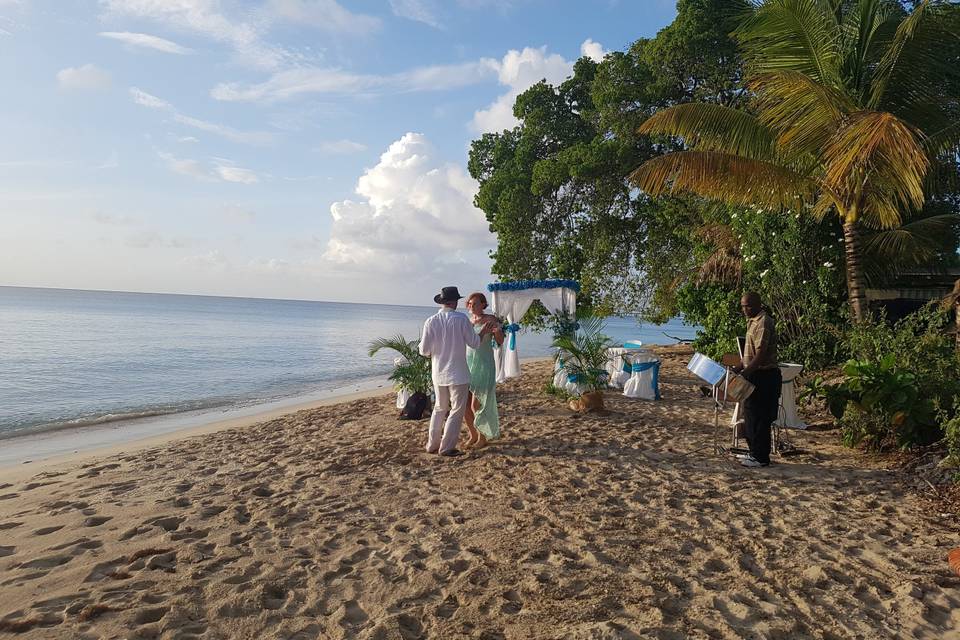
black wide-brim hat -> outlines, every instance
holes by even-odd
[[[450,287],[443,287],[440,294],[436,295],[434,298],[435,303],[442,304],[456,301],[463,298],[459,293],[458,288],[454,286]]]

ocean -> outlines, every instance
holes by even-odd
[[[376,338],[401,334],[410,339],[417,338],[422,323],[436,308],[369,304],[9,287],[0,287],[0,439],[52,429],[101,425],[144,417],[251,406],[302,397],[372,379],[383,380],[392,368],[394,352],[383,352],[373,359],[367,356],[367,343]],[[616,340],[640,339],[648,345],[676,342],[665,334],[686,339],[694,337],[695,330],[675,320],[663,326],[639,325],[633,318],[609,318],[604,332]],[[521,357],[549,355],[550,335],[525,332],[517,336]]]

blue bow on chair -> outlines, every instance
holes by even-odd
[[[571,383],[577,383],[581,382],[582,375],[578,374],[569,374],[568,377],[568,382]]]
[[[516,334],[519,330],[521,328],[519,324],[513,323],[512,324],[508,324],[503,327],[504,331],[510,334],[508,345],[509,349],[515,351],[516,349]]]

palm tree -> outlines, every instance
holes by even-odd
[[[734,204],[774,211],[808,211],[819,218],[835,214],[843,224],[848,296],[854,321],[862,321],[866,312],[861,236],[866,231],[895,228],[922,208],[937,172],[930,168],[943,162],[955,164],[960,136],[960,120],[957,116],[960,93],[960,11],[947,1],[923,0],[908,14],[896,0],[763,0],[735,33],[745,55],[749,104],[744,110],[713,104],[682,104],[658,112],[641,125],[639,133],[681,137],[686,149],[649,160],[630,175],[636,185],[651,196],[684,191]]]
[[[395,367],[388,379],[392,380],[401,388],[413,393],[420,392],[429,394],[433,387],[430,360],[418,352],[419,340],[408,341],[403,335],[399,334],[391,338],[379,338],[369,343],[368,348],[368,354],[371,358],[383,349],[390,349],[397,352],[401,356],[395,360]]]

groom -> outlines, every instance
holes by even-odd
[[[455,310],[461,297],[457,287],[444,287],[433,301],[442,306],[437,313],[426,320],[421,335],[419,350],[422,355],[431,358],[432,376],[435,393],[435,398],[426,450],[430,453],[438,453],[442,456],[459,456],[462,452],[456,448],[469,396],[469,386],[470,376],[466,360],[466,347],[477,348],[483,334],[477,335],[467,316]]]

